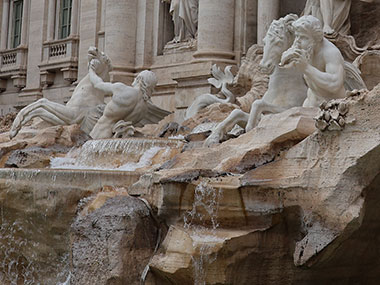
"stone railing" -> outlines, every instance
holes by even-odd
[[[49,46],[49,58],[60,57],[65,57],[67,52],[67,43],[61,43],[57,44],[53,44]]]
[[[18,47],[18,48],[7,50],[0,51],[0,71],[1,73],[6,72],[11,70],[15,70],[26,69],[27,57],[27,48],[23,47]]]
[[[18,88],[24,88],[26,84],[26,76],[27,60],[28,50],[26,46],[22,46],[12,49],[4,50],[0,51],[0,75],[1,85],[5,85],[4,87],[0,87],[0,92],[5,88],[7,79],[11,79],[13,81],[13,85]]]
[[[59,61],[60,62],[64,61],[77,60],[78,56],[79,42],[79,38],[70,37],[64,39],[45,42],[43,45],[43,64],[51,63]]]
[[[16,51],[12,51],[10,52],[6,52],[2,54],[1,61],[1,65],[3,66],[16,65],[17,59],[17,53]]]
[[[64,39],[45,42],[43,45],[43,59],[39,67],[40,69],[41,83],[43,86],[50,85],[54,84],[54,80],[56,72],[59,71],[63,73],[63,78],[68,81],[71,82],[75,81],[77,77],[78,55],[79,45],[79,37],[69,37]]]

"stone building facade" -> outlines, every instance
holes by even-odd
[[[198,27],[196,39],[190,42],[167,45],[173,37],[173,24],[169,9],[170,4],[159,0],[0,0],[1,33],[0,38],[0,116],[43,97],[61,103],[66,102],[78,81],[87,74],[87,51],[89,46],[95,46],[109,55],[114,67],[110,80],[131,83],[136,73],[144,69],[149,69],[155,72],[158,78],[158,85],[152,100],[161,107],[179,113],[189,105],[197,95],[210,92],[211,87],[207,82],[213,62],[219,65],[238,65],[248,48],[255,43],[260,42],[272,20],[290,12],[301,13],[305,0],[199,0]]]

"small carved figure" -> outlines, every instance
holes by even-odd
[[[66,105],[53,102],[43,98],[27,106],[20,111],[13,122],[10,134],[11,138],[15,137],[23,125],[34,118],[38,117],[54,125],[68,125],[76,123],[81,125],[81,129],[88,134],[102,113],[104,105],[104,98],[106,94],[103,90],[95,89],[87,74],[79,83]],[[99,62],[96,75],[104,81],[109,81],[109,73],[112,69],[111,63],[107,55],[99,51],[94,47],[90,47],[88,51],[88,62],[95,59]]]
[[[287,51],[283,53],[280,64],[285,67],[295,68],[300,72],[304,74],[304,78],[308,86],[307,98],[302,106],[309,107],[317,107],[324,100],[336,99],[345,97],[344,78],[345,80],[345,67],[344,60],[338,48],[333,44],[324,38],[321,23],[318,19],[313,16],[309,15],[300,18],[292,24],[295,30],[295,39],[291,48]]]
[[[90,63],[89,73],[90,79],[96,89],[113,95],[111,100],[106,106],[103,114],[94,127],[90,134],[93,139],[111,138],[113,135],[112,131],[116,123],[121,120],[129,122],[134,126],[142,126],[149,123],[157,123],[170,113],[153,105],[150,98],[157,82],[156,76],[153,72],[146,70],[139,73],[132,84],[132,86],[128,86],[120,82],[113,83],[105,82],[98,74],[98,68],[100,68],[100,62],[93,59]]]
[[[170,7],[169,11],[172,16],[173,21],[174,25],[174,38],[170,43],[176,43],[189,40],[196,37],[198,22],[198,10],[199,0],[162,0],[165,2],[170,3]]]
[[[349,15],[351,4],[351,0],[307,0],[304,11],[304,15],[311,15],[319,19],[323,26],[323,32],[326,34],[331,35],[335,33],[348,34],[350,30],[350,24]]]

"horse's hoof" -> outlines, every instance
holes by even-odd
[[[11,139],[12,139],[18,134],[18,130],[17,129],[15,130],[11,129],[9,133],[10,140]]]
[[[219,144],[220,140],[220,139],[218,135],[215,135],[211,134],[205,141],[203,145],[205,147],[210,147],[214,145]]]

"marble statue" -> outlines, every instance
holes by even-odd
[[[346,93],[344,86],[345,72],[345,67],[344,60],[338,48],[324,37],[321,22],[313,16],[308,15],[300,18],[292,24],[295,30],[295,39],[291,48],[283,53],[280,64],[284,67],[296,68],[300,72],[304,74],[304,78],[308,86],[307,98],[303,105],[307,107],[317,107],[322,101],[340,98],[344,98]]]
[[[350,24],[349,15],[351,4],[351,0],[307,0],[304,11],[304,15],[311,15],[319,19],[323,25],[323,32],[326,34],[331,35],[335,33],[348,34],[350,30]]]
[[[185,116],[185,120],[190,118],[197,114],[200,110],[212,104],[217,103],[235,103],[235,96],[231,91],[227,89],[227,85],[233,83],[234,77],[230,70],[232,66],[226,66],[224,73],[219,69],[215,63],[212,67],[212,72],[213,78],[209,78],[208,82],[218,89],[221,89],[221,93],[226,97],[223,99],[218,97],[212,94],[203,94],[197,97],[191,105],[187,108]]]
[[[137,126],[142,126],[149,123],[157,123],[170,113],[154,105],[151,101],[151,96],[157,81],[155,74],[151,71],[145,70],[138,74],[131,86],[118,82],[114,83],[104,82],[103,78],[99,76],[98,69],[101,69],[101,63],[95,59],[90,62],[89,74],[90,79],[96,89],[103,92],[112,94],[112,99],[106,106],[102,115],[92,130],[90,136],[94,139],[110,138],[114,135],[112,131],[115,125],[122,120],[130,125]]]
[[[172,18],[174,25],[174,38],[170,43],[176,43],[189,40],[196,37],[198,22],[198,10],[199,0],[162,0],[165,2],[170,3],[170,7],[169,11],[172,16]]]
[[[10,133],[11,138],[15,137],[23,125],[36,117],[38,117],[54,125],[68,125],[76,123],[81,125],[82,130],[89,133],[102,113],[104,105],[104,99],[106,92],[102,90],[94,88],[90,80],[89,75],[86,75],[79,83],[75,89],[69,101],[65,105],[53,102],[43,98],[27,106],[20,111],[13,122]],[[111,63],[107,55],[99,51],[94,47],[90,47],[88,51],[88,62],[96,59],[98,63],[97,76],[104,81],[109,81],[109,73],[112,69]]]
[[[262,60],[260,64],[262,71],[270,74],[268,89],[262,99],[256,100],[252,103],[251,109],[249,114],[236,108],[223,122],[219,123],[208,138],[206,139],[205,144],[207,146],[217,143],[222,139],[223,135],[233,128],[237,124],[244,128],[248,131],[255,127],[259,121],[262,113],[278,113],[293,107],[302,105],[306,98],[307,91],[307,87],[302,77],[302,73],[293,67],[289,69],[280,67],[279,65],[282,53],[288,49],[292,45],[294,38],[294,30],[292,23],[299,18],[292,14],[278,20],[273,21],[264,39],[264,52]]]

